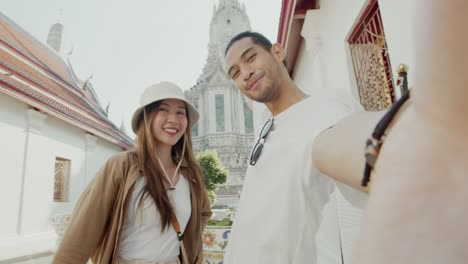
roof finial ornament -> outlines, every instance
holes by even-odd
[[[86,90],[86,86],[87,87],[89,82],[93,76],[93,74],[91,74],[84,83],[82,89],[84,91]],[[70,55],[73,50],[72,48],[72,51],[69,53]]]
[[[120,127],[120,131],[126,135],[128,135],[128,133],[126,127],[124,123],[124,114],[122,114],[122,118]]]
[[[110,102],[109,102],[106,107],[105,112],[106,112],[106,116],[108,116],[109,112],[110,104]]]
[[[71,56],[74,50],[74,46],[73,45],[68,53],[67,51],[67,56]]]

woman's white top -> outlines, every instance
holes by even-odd
[[[130,200],[122,229],[118,251],[118,257],[128,260],[136,259],[152,261],[165,261],[173,258],[179,255],[179,243],[176,232],[171,224],[161,233],[161,221],[159,212],[151,197],[146,198],[143,207],[138,207],[141,195],[141,191],[146,184],[145,177],[140,177],[136,182]],[[185,177],[181,176],[174,190],[168,190],[168,194],[174,208],[182,233],[184,231],[191,214],[191,203],[189,183]]]

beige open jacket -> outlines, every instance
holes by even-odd
[[[85,264],[91,256],[94,263],[114,263],[116,256],[121,228],[124,221],[129,199],[136,181],[141,175],[138,168],[135,152],[121,152],[110,158],[105,165],[99,171],[94,179],[87,187],[79,199],[62,242],[57,251],[53,263],[61,264],[76,263]],[[187,253],[189,264],[199,264],[203,261],[201,234],[212,213],[206,191],[199,197],[194,197],[194,180],[186,168],[182,168],[182,174],[189,180],[191,193],[191,215],[186,227],[183,240]]]

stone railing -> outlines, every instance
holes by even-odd
[[[217,226],[207,226],[202,236],[203,240],[203,252],[206,264],[222,264],[224,257],[224,252],[228,242],[229,237],[231,230],[230,226],[221,227]]]
[[[193,137],[192,142],[193,140],[193,145],[195,149],[204,148],[208,146],[245,146],[248,151],[253,144],[255,137],[253,134],[244,134],[222,133],[217,134],[210,134],[203,136],[197,137]]]

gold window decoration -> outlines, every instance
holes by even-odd
[[[373,111],[383,110],[391,106],[395,100],[394,87],[389,53],[386,40],[381,15],[377,0],[371,0],[371,1],[358,22],[348,40],[350,47],[352,61],[361,103],[366,110]]]
[[[71,161],[60,157],[56,157],[55,162],[55,166],[54,187],[54,191],[53,200],[56,202],[67,202],[68,200],[69,185],[70,165]]]

